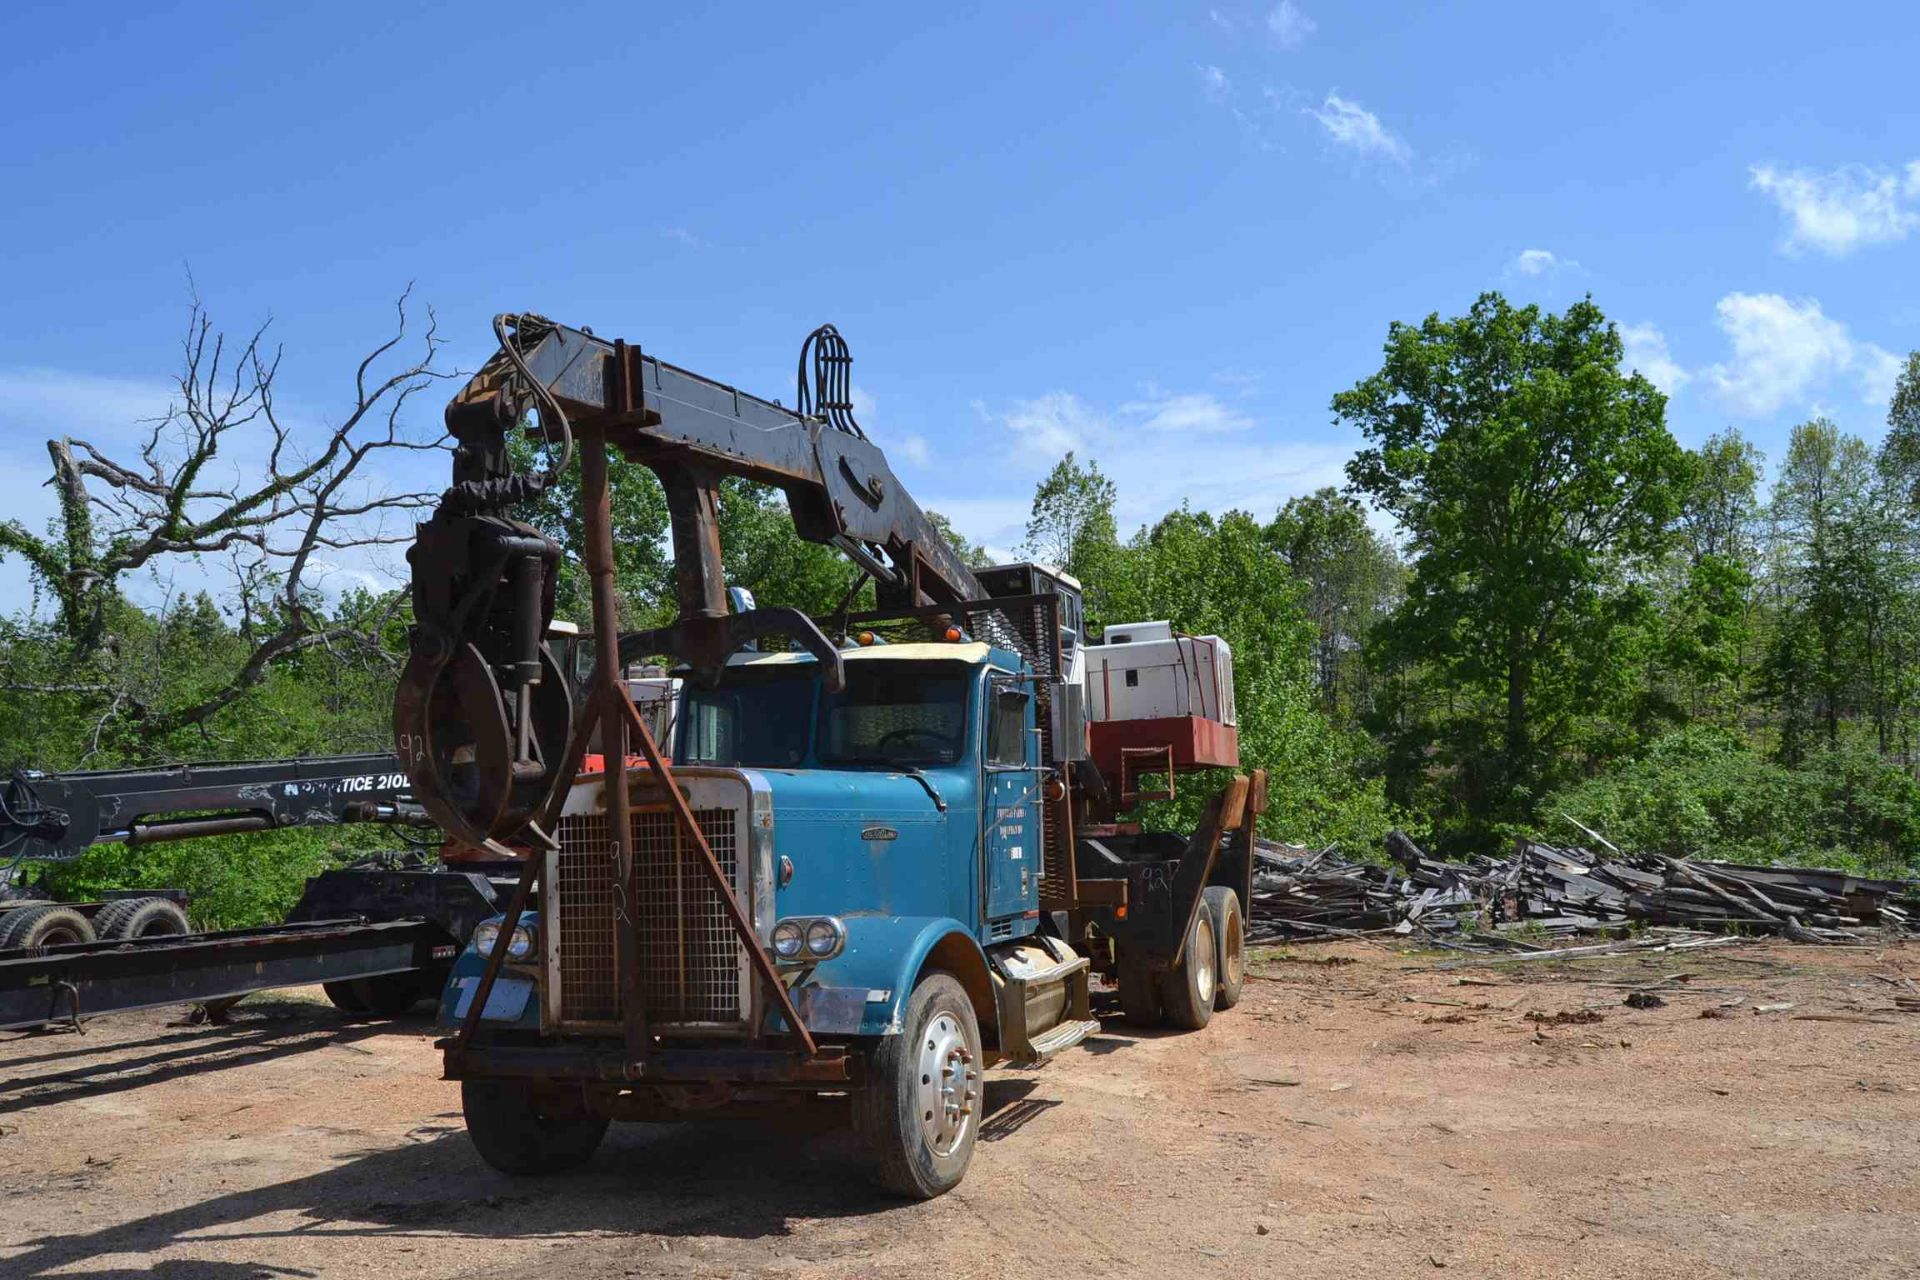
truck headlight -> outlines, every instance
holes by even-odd
[[[777,958],[784,960],[793,960],[799,958],[805,944],[805,921],[796,919],[788,919],[776,924],[771,935],[771,946]]]
[[[845,939],[845,926],[835,917],[822,917],[812,921],[807,927],[805,935],[806,950],[810,959],[817,961],[831,958],[843,948]]]
[[[779,921],[772,930],[769,940],[776,959],[786,963],[815,964],[839,955],[845,944],[846,928],[837,917],[821,916],[817,917],[792,917]]]
[[[537,947],[537,923],[523,917],[524,923],[518,924],[506,941],[506,956],[510,961],[523,962],[533,956]],[[485,921],[475,927],[471,940],[476,950],[482,957],[490,957],[501,944],[502,929],[504,918]]]

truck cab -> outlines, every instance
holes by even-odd
[[[1250,835],[1243,778],[1232,815],[1217,802],[1194,837],[1142,837],[1096,822],[1073,770],[1094,770],[1080,682],[1082,637],[1061,620],[1059,581],[1049,590],[947,612],[920,610],[907,629],[846,625],[837,670],[809,652],[737,652],[715,679],[678,678],[667,763],[678,799],[645,763],[583,774],[570,789],[538,873],[538,898],[517,927],[481,929],[445,992],[443,1019],[479,1031],[443,1042],[448,1075],[462,1081],[469,1130],[486,1160],[510,1172],[545,1172],[587,1158],[611,1119],[669,1120],[807,1091],[842,1099],[868,1141],[881,1185],[909,1197],[935,1196],[960,1181],[982,1118],[982,1072],[999,1061],[1033,1065],[1093,1034],[1093,973],[1118,977],[1131,1015],[1151,996],[1150,1020],[1197,1028],[1224,1001],[1222,930],[1242,917],[1220,849],[1223,829]],[[619,884],[610,815],[613,786],[625,786],[632,831],[632,879]],[[692,841],[680,801],[703,839]],[[1074,838],[1077,810],[1090,838]]]
[[[840,1089],[875,1076],[882,1046],[918,1045],[904,1076],[941,1081],[857,1110],[897,1164],[892,1184],[910,1194],[931,1194],[958,1179],[979,1120],[980,1072],[1003,1057],[1034,1063],[1097,1030],[1089,1008],[1088,963],[1060,938],[1039,936],[1044,770],[1035,675],[1017,652],[977,641],[887,644],[872,637],[844,653],[844,687],[831,690],[816,659],[801,653],[736,654],[715,686],[685,682],[674,717],[673,775],[810,1035],[833,1052],[803,1068],[787,1047],[790,1028],[737,946],[720,893],[696,862],[648,768],[626,770],[635,834],[635,881],[626,903],[606,891],[608,776],[584,776],[566,800],[538,909],[515,940],[484,934],[454,975],[443,1008],[448,1022],[464,1019],[491,947],[517,945],[488,999],[489,1043],[566,1048],[570,1061],[615,1056],[633,1011],[662,1046],[639,1081],[595,1088],[586,1116],[667,1117],[691,1075],[705,1091],[736,1095],[758,1084],[796,1085],[795,1072],[825,1070]],[[638,1011],[619,990],[614,959],[623,911],[639,958]],[[497,1120],[501,1091],[481,1088]]]

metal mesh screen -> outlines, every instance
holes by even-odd
[[[632,814],[635,884],[631,911],[641,976],[641,992],[650,1025],[735,1024],[745,1020],[743,958],[723,901],[699,862],[696,850],[682,838],[671,810],[641,809]],[[556,905],[560,1021],[572,1025],[616,1025],[621,1018],[615,945],[614,854],[610,823],[605,813],[565,817],[560,824]],[[696,809],[695,816],[730,885],[741,885],[742,818],[735,808]]]
[[[610,821],[604,813],[564,817],[560,822],[557,882],[547,909],[557,912],[554,933],[557,945],[560,995],[558,1015],[564,1023],[589,1024],[617,1022],[619,1014],[614,936],[614,851]]]
[[[741,952],[723,900],[699,861],[697,850],[685,840],[671,811],[664,808],[633,813],[636,893],[633,914],[642,975],[642,992],[650,1024],[738,1022],[743,1018]],[[730,885],[739,885],[739,820],[732,808],[695,809],[695,817]]]

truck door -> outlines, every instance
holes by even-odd
[[[983,834],[985,914],[989,921],[1018,916],[1037,907],[1041,822],[1040,778],[1032,694],[1024,685],[996,680],[990,683],[983,762],[984,830]]]

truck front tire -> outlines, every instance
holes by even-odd
[[[463,1110],[469,1137],[483,1160],[495,1169],[517,1177],[561,1172],[583,1164],[599,1146],[609,1125],[609,1119],[583,1110],[564,1110],[543,1099],[531,1084],[515,1081],[482,1079],[462,1081]]]
[[[867,1083],[856,1097],[856,1120],[872,1156],[875,1180],[888,1192],[913,1199],[928,1200],[953,1188],[964,1177],[980,1127],[983,1105],[983,1051],[975,1011],[959,981],[944,971],[923,976],[907,1003],[900,1034],[881,1039],[869,1054]]]

